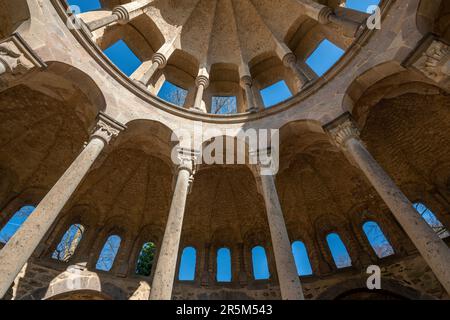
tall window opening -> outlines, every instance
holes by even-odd
[[[154,263],[156,248],[155,244],[152,242],[148,242],[143,245],[139,254],[138,260],[136,266],[136,274],[144,276],[149,276],[151,273],[152,268]]]
[[[220,248],[217,252],[217,272],[216,276],[217,282],[231,282],[232,277],[231,266],[231,253],[229,249],[227,248]]]
[[[257,280],[261,280],[268,279],[270,278],[270,274],[268,264],[267,257],[265,249],[261,246],[257,246],[252,249],[252,255],[253,275],[256,281]]]
[[[52,255],[52,258],[64,262],[68,262],[75,252],[81,240],[85,230],[84,226],[77,224],[72,224],[69,228],[65,233],[56,248]]]
[[[184,248],[181,256],[181,260],[179,270],[179,275],[178,277],[180,281],[191,281],[195,280],[196,264],[196,252],[195,248],[191,247],[188,247]]]
[[[341,268],[350,267],[352,264],[350,256],[345,246],[340,237],[337,233],[332,233],[328,235],[327,235],[326,239],[334,261],[337,268]]]
[[[373,221],[368,221],[363,224],[363,229],[368,240],[376,254],[379,258],[383,258],[394,254],[394,251],[391,245],[385,236],[383,232],[377,223]]]
[[[120,247],[121,239],[118,235],[114,235],[109,236],[104,245],[99,257],[97,261],[96,268],[98,270],[106,271],[110,271],[114,263],[117,254]]]
[[[442,239],[446,238],[450,236],[450,233],[445,227],[442,223],[435,215],[432,211],[428,209],[426,205],[420,202],[416,202],[413,206],[427,223],[439,236]]]
[[[0,242],[6,244],[22,225],[35,209],[35,206],[24,206],[18,210],[11,218],[7,223],[0,231]]]
[[[304,243],[300,241],[295,241],[292,245],[292,251],[297,269],[297,272],[299,276],[305,276],[312,275],[313,273],[308,254],[307,249]]]

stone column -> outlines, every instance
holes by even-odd
[[[272,243],[273,250],[275,258],[275,262],[280,286],[281,295],[283,300],[304,300],[304,296],[291,249],[291,243],[289,239],[283,214],[277,192],[273,173],[271,169],[261,163],[268,163],[259,161],[258,167],[263,196],[265,202]]]
[[[399,223],[405,231],[447,292],[450,293],[450,249],[438,236],[414,208],[412,204],[383,169],[370,154],[359,137],[359,132],[355,125],[347,113],[326,126],[325,127],[334,143],[344,152],[350,161],[358,166],[387,205]]]
[[[133,74],[131,77],[137,80],[138,82],[146,87],[148,86],[151,80],[158,69],[162,69],[167,65],[167,60],[163,53],[158,52],[153,55],[152,59],[151,64],[147,63],[143,63]]]
[[[297,63],[297,59],[295,55],[291,52],[289,52],[283,57],[282,61],[284,65],[292,70],[300,82],[300,88],[304,87],[309,81],[309,79],[305,71],[301,69],[299,65]]]
[[[22,268],[28,260],[65,205],[77,188],[103,149],[124,127],[106,116],[102,114],[93,133],[89,142],[83,150],[39,204],[34,211],[21,227],[8,242],[0,252],[0,298],[4,295]]]
[[[150,297],[151,300],[169,300],[171,299],[179,249],[182,228],[186,201],[190,186],[192,184],[196,157],[193,151],[180,148],[178,157],[180,162],[178,166],[178,174],[174,192],[163,239],[151,288]]]
[[[321,24],[333,23],[342,27],[345,33],[353,36],[357,36],[363,29],[363,25],[343,17],[339,17],[334,14],[333,10],[329,7],[316,2],[312,0],[297,0],[303,7],[307,16],[315,20]]]
[[[206,112],[205,108],[204,108],[202,103],[203,101],[203,97],[204,91],[209,85],[209,80],[207,76],[203,75],[199,75],[196,80],[196,82],[197,90],[193,107],[194,110],[202,112]]]
[[[245,286],[247,283],[247,273],[245,261],[245,248],[244,243],[238,243],[237,247],[237,251],[239,263],[239,281],[240,285]]]
[[[210,256],[211,244],[209,243],[205,243],[204,250],[204,262],[203,269],[201,277],[201,285],[203,286],[207,286],[209,283],[210,278],[210,274],[209,270],[210,268],[209,264]]]
[[[123,24],[127,23],[138,16],[144,13],[144,8],[148,6],[152,1],[150,0],[138,0],[136,1],[132,1],[128,3],[118,6],[114,8],[110,15],[91,22],[87,23],[87,25],[90,31],[94,31],[111,24],[117,22]]]
[[[242,77],[240,83],[242,88],[243,88],[245,95],[247,104],[247,108],[246,111],[249,112],[254,112],[258,111],[253,94],[252,87],[252,78],[247,75]]]

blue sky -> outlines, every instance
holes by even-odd
[[[196,250],[192,247],[187,247],[183,250],[180,263],[179,276],[179,280],[184,281],[191,281],[195,280],[196,257]]]
[[[27,218],[28,218],[35,208],[34,206],[25,206],[20,209],[20,210],[16,212],[8,222],[0,231],[0,242],[5,243],[11,238],[20,227]]]
[[[270,278],[270,274],[268,266],[267,258],[266,253],[264,248],[260,246],[257,246],[252,249],[252,260],[253,274],[255,279],[258,280],[268,279]]]
[[[295,241],[292,245],[292,250],[297,269],[297,273],[302,276],[314,274],[311,267],[307,250],[303,242],[299,241]]]
[[[342,49],[338,47],[328,40],[326,39],[320,43],[314,51],[305,62],[320,76],[321,76],[327,72],[341,57],[345,53]]]
[[[340,268],[351,266],[351,260],[347,250],[339,235],[335,233],[332,233],[328,235],[326,239],[331,252],[333,258],[337,267]]]
[[[380,1],[378,0],[347,0],[346,5],[349,8],[360,11],[365,12],[367,12],[367,8],[372,5],[378,5]]]
[[[71,5],[75,5],[79,7],[80,7],[81,12],[96,10],[101,8],[101,4],[100,4],[99,0],[67,0],[68,4]]]
[[[105,55],[124,73],[129,77],[142,63],[127,45],[123,40],[119,40],[104,51]]]
[[[231,253],[229,249],[227,248],[220,248],[217,252],[217,269],[216,280],[219,282],[230,282],[232,278],[231,267]]]

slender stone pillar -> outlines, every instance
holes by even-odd
[[[247,284],[247,273],[245,261],[245,247],[243,243],[239,243],[237,246],[238,257],[239,263],[239,284],[243,286]]]
[[[144,13],[144,8],[148,6],[152,1],[150,0],[139,0],[135,1],[132,1],[128,3],[115,7],[111,13],[111,15],[86,23],[90,31],[94,31],[111,24],[115,22],[125,24],[132,20],[138,16]]]
[[[182,228],[186,201],[190,186],[192,184],[196,157],[194,151],[183,149],[179,149],[179,157],[178,174],[175,188],[164,235],[157,263],[153,281],[151,288],[150,297],[151,300],[169,300],[171,299],[179,249]]]
[[[8,242],[0,252],[0,297],[3,297],[19,272],[28,260],[65,205],[77,188],[103,149],[110,141],[114,137],[125,127],[102,114],[97,124],[97,126],[89,142],[83,150],[39,204],[34,211],[21,227]]]
[[[167,62],[166,58],[162,53],[158,52],[153,55],[151,65],[147,64],[142,64],[135,72],[131,77],[134,78],[146,87],[148,86],[152,78],[158,69],[162,69],[166,66]],[[136,79],[136,75],[140,75],[137,77]]]
[[[345,153],[349,160],[358,166],[387,205],[399,223],[405,231],[446,291],[450,294],[450,249],[426,222],[414,208],[412,204],[383,169],[370,154],[359,137],[359,132],[355,125],[348,114],[346,114],[324,127],[329,133],[333,142]]]
[[[202,112],[206,112],[202,104],[203,100],[204,91],[209,85],[209,80],[207,76],[203,75],[199,75],[196,80],[196,82],[197,90],[193,107],[194,110]]]
[[[290,242],[277,192],[273,173],[270,173],[271,170],[260,163],[259,167],[262,191],[266,207],[267,214],[276,266],[280,287],[281,295],[283,300],[304,300],[304,296],[298,274],[291,248],[291,242]]]
[[[297,63],[297,59],[295,55],[291,52],[289,53],[288,53],[283,57],[282,61],[284,65],[292,70],[300,82],[300,86],[301,88],[305,86],[309,81],[309,79],[306,74],[300,67]]]
[[[209,264],[210,258],[211,244],[209,243],[205,243],[204,250],[204,262],[202,274],[201,279],[201,285],[204,286],[208,286],[210,278],[210,274],[209,270],[210,268]]]
[[[258,109],[255,102],[252,89],[252,78],[247,75],[242,77],[240,83],[242,88],[243,88],[245,95],[247,104],[247,108],[246,111],[249,112],[256,112]]]

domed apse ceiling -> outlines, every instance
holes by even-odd
[[[298,42],[297,35],[302,24],[309,24],[304,28],[311,31],[317,22],[308,17],[307,6],[314,6],[320,3],[337,9],[343,1],[277,0],[154,0],[149,3],[145,10],[146,14],[154,23],[156,32],[160,33],[164,43],[170,43],[195,59],[199,66],[208,68],[215,64],[231,64],[236,66],[247,65],[253,65],[272,56],[283,56],[286,52],[290,52],[289,46],[294,42]],[[129,1],[105,0],[100,2],[104,9],[111,9],[118,5],[128,3]],[[324,28],[329,28],[339,36],[343,35],[334,24],[325,24]],[[312,43],[313,48],[318,43]],[[160,49],[156,47],[154,51]]]

